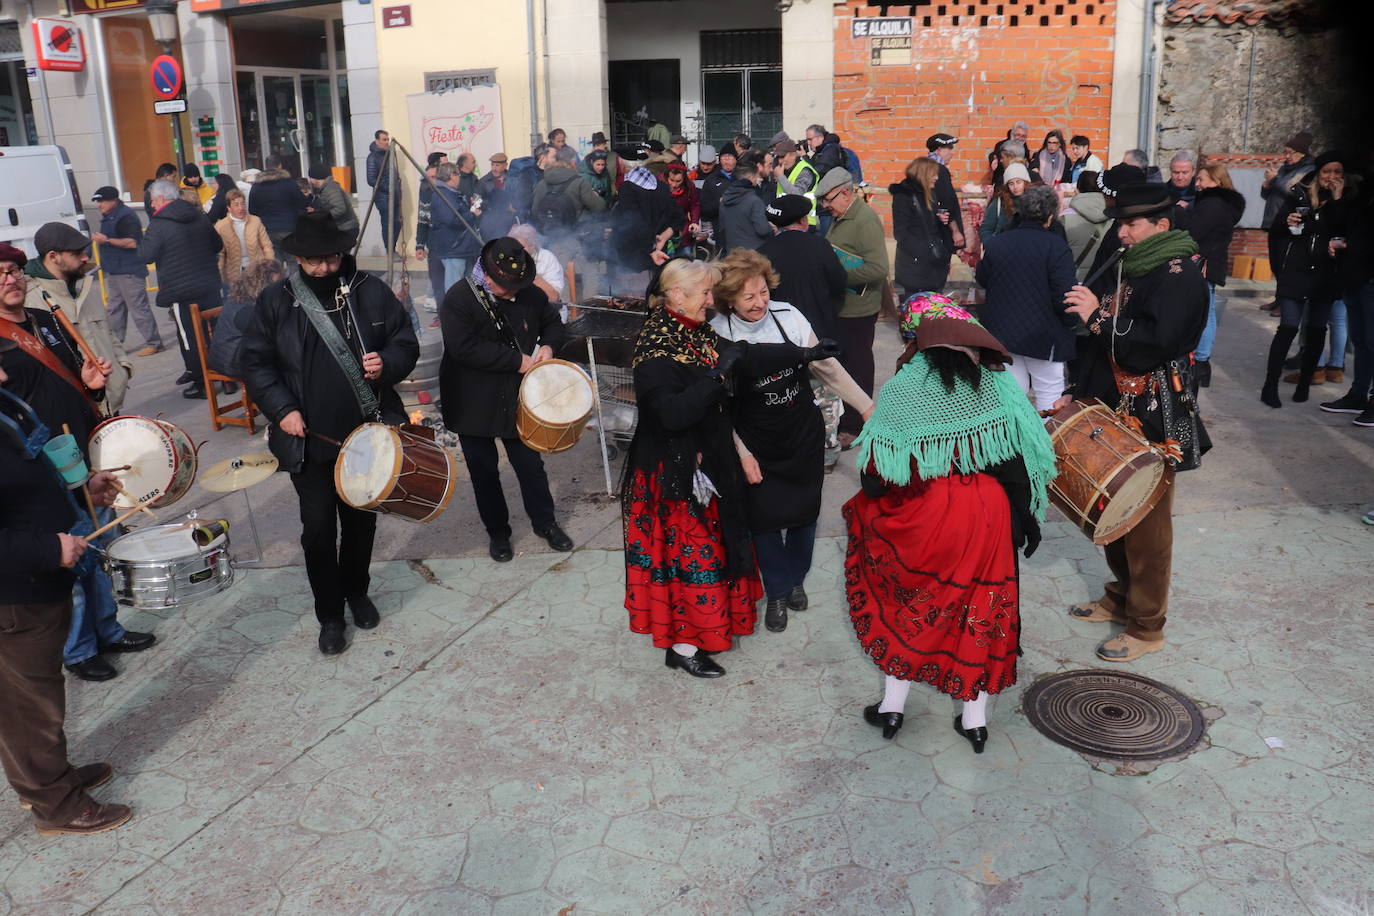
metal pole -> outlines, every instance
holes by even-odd
[[[602,401],[597,374],[592,337],[587,336],[588,364],[595,393],[595,402],[597,414],[598,436],[608,498],[615,495],[610,471],[606,439],[606,433],[602,408]]]
[[[171,115],[174,153],[179,174],[184,176],[186,163],[181,117],[181,113]]]

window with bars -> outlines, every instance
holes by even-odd
[[[700,36],[701,70],[725,69],[782,67],[782,33],[780,29],[701,31]]]
[[[1106,25],[1111,0],[1038,0],[1015,2],[1004,0],[976,0],[972,2],[947,2],[943,0],[914,0],[908,3],[867,2],[864,7],[879,16],[911,14],[919,27],[952,25],[996,27]]]

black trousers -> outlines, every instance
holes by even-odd
[[[512,531],[509,522],[509,512],[500,480],[496,439],[488,437],[460,436],[459,441],[470,474],[474,495],[481,520],[490,538],[510,538]],[[523,505],[535,531],[543,531],[556,522],[554,505],[541,455],[525,445],[517,438],[502,438],[506,455],[518,479]]]
[[[175,302],[171,308],[177,332],[177,340],[186,370],[203,383],[190,305],[195,304],[199,305],[202,311],[220,306],[223,302],[218,286],[206,290],[199,294],[184,297]]]
[[[314,596],[316,615],[320,623],[343,620],[345,597],[366,595],[370,582],[369,569],[376,526],[376,514],[350,507],[339,499],[334,484],[334,464],[330,463],[307,463],[302,472],[290,475],[299,498],[302,527],[301,544],[304,551],[307,575]]]
[[[865,393],[872,396],[875,375],[873,348],[877,313],[871,316],[855,318],[837,318],[834,326],[837,340],[843,349],[838,361]],[[861,414],[852,407],[846,404],[838,429],[842,433],[856,435],[864,428]]]

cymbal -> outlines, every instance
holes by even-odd
[[[201,475],[200,484],[207,491],[225,493],[244,489],[267,479],[275,472],[278,466],[278,460],[270,453],[263,452],[243,455],[223,460],[210,467]]]

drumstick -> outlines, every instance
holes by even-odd
[[[111,484],[119,493],[125,497],[132,503],[137,503],[137,500],[119,483],[117,479],[112,479]],[[155,514],[147,506],[135,505],[139,510],[144,512],[156,520]]]
[[[51,297],[47,291],[42,291],[41,295],[45,303],[66,332],[75,341],[85,360],[97,366],[99,365],[99,359],[81,335],[74,324],[65,314],[60,307]]]
[[[95,474],[104,473],[110,473],[112,474],[116,472],[131,470],[133,465],[123,465],[114,467],[98,469],[93,470],[91,473]]]
[[[342,447],[342,442],[311,430],[307,429],[306,434],[313,437],[340,448]]]
[[[152,514],[151,511],[143,507],[137,507],[116,518],[85,537],[85,540],[90,541],[102,534],[127,520],[140,512],[146,511]]]

